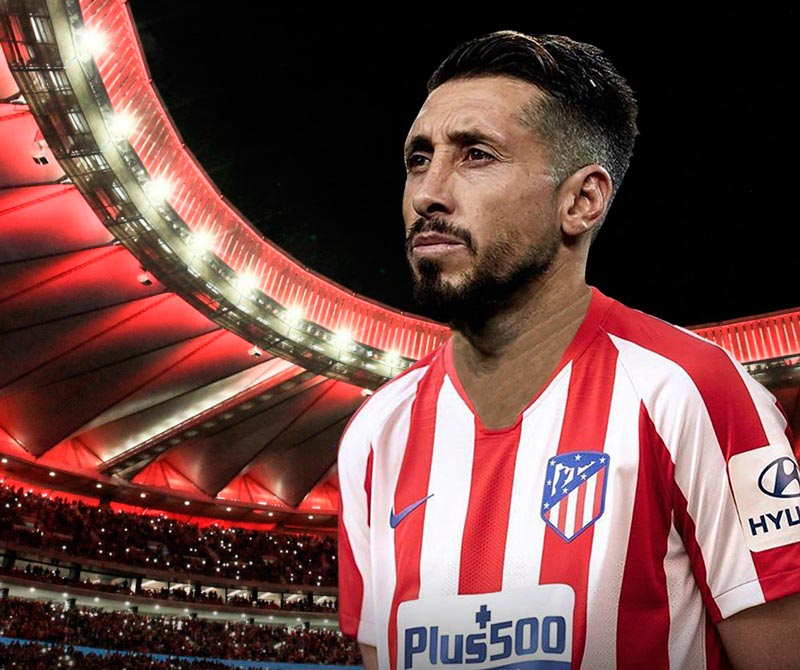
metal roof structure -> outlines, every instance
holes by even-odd
[[[0,0],[0,361],[0,450],[5,474],[64,491],[187,514],[308,529],[334,529],[337,487],[335,464],[338,435],[367,394],[445,341],[450,332],[440,324],[395,310],[358,295],[313,272],[268,241],[222,196],[186,147],[151,82],[128,5],[118,0]],[[800,432],[800,309],[694,328],[733,352],[781,401],[796,435]]]

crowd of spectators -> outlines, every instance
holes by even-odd
[[[167,660],[157,660],[148,655],[111,653],[106,655],[77,651],[70,646],[47,646],[34,643],[15,643],[6,645],[0,644],[0,667],[4,670],[16,669],[21,670],[231,670],[228,665],[215,661],[198,660],[188,661],[175,658]]]
[[[37,564],[27,563],[24,568],[14,567],[0,567],[0,573],[51,584],[75,587],[129,596],[134,595],[142,598],[197,603],[214,604],[262,609],[328,613],[335,616],[337,609],[337,603],[334,599],[308,603],[306,598],[282,601],[263,598],[253,600],[250,596],[230,595],[226,598],[213,588],[195,594],[192,589],[180,587],[163,587],[159,589],[142,588],[136,594],[128,580],[112,583],[83,579],[72,579],[64,575],[59,567],[50,568]]]
[[[0,489],[0,542],[8,541],[61,554],[172,572],[205,575],[278,584],[332,586],[336,584],[336,539],[331,536],[302,535],[213,525],[204,527],[163,516],[155,516],[116,511],[107,506],[96,506],[49,497],[4,485]]]
[[[197,657],[203,658],[341,665],[356,665],[362,662],[356,645],[338,631],[283,627],[185,617],[158,617],[92,608],[65,609],[65,604],[13,598],[0,599],[0,637],[121,651]]]

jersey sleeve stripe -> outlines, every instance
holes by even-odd
[[[724,447],[726,461],[732,455],[767,445],[768,441],[748,389],[738,373],[729,353],[721,347],[687,330],[651,316],[640,313],[640,317],[629,321],[626,328],[618,336],[632,342],[670,361],[681,369],[691,380],[702,400],[711,421],[720,449]]]
[[[800,591],[800,542],[794,542],[778,547],[753,553],[753,560],[759,577],[760,585],[765,600],[769,601]],[[748,374],[744,367],[738,364],[727,351],[726,353],[749,395],[754,409],[766,435],[767,443],[774,446],[784,445],[786,455],[796,455],[792,447],[792,434],[784,411],[773,394]],[[799,498],[788,498],[785,505],[796,517],[800,517],[800,509],[797,505]]]
[[[338,617],[341,631],[345,635],[367,644],[376,645],[373,612],[369,536],[369,490],[366,485],[371,479],[371,460],[370,423],[367,409],[374,397],[361,404],[348,421],[339,440],[337,455],[337,467],[339,479],[337,531],[338,537]]]
[[[647,410],[657,436],[669,454],[675,486],[675,504],[685,499],[686,514],[676,514],[677,520],[683,517],[686,524],[690,521],[694,532],[682,534],[697,575],[701,569],[700,559],[704,568],[714,566],[706,573],[712,600],[737,587],[757,581],[758,577],[751,553],[746,545],[727,475],[726,461],[710,416],[694,381],[683,368],[671,359],[631,341],[612,335],[630,377]],[[692,542],[697,543],[697,551],[692,550]],[[707,601],[706,606],[713,609],[712,603]]]
[[[364,593],[364,581],[356,563],[353,552],[343,518],[343,506],[341,489],[339,495],[338,540],[338,584],[340,596],[338,600],[338,616],[341,632],[346,636],[356,639],[361,618]]]
[[[428,495],[436,419],[437,400],[444,380],[444,369],[438,357],[432,369],[419,381],[411,410],[409,433],[393,499],[393,508],[396,513]],[[397,612],[400,602],[419,598],[421,549],[426,505],[421,505],[400,522],[394,530],[396,581],[389,617],[388,639],[390,670],[397,670],[398,643],[397,628],[398,623]]]

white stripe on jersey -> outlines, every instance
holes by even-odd
[[[502,590],[538,585],[546,524],[540,518],[541,505],[548,459],[557,452],[565,410],[571,372],[571,361],[558,374],[533,405],[528,408],[523,416],[514,473],[503,568]],[[557,520],[558,508],[558,504],[551,510]]]
[[[581,519],[577,519],[572,532],[573,535],[581,528],[588,524],[591,520],[593,516],[598,492],[596,489],[596,485],[599,478],[595,476],[588,479],[583,485],[586,489],[585,496],[585,500]]]
[[[410,429],[411,412],[417,384],[428,369],[427,366],[408,373],[385,388],[386,394],[382,399],[381,410],[373,415],[375,419],[373,425],[379,429],[372,439],[380,448],[373,451],[373,491],[394,491]],[[389,614],[396,581],[395,562],[394,532],[389,523],[393,495],[372,495],[371,500],[372,574],[379,580],[379,588],[372,594],[375,608],[376,635],[383,639],[377,642],[379,668],[388,668],[390,664],[388,653]],[[385,408],[396,411],[391,422],[384,422]],[[376,399],[384,394],[379,390],[374,397]]]
[[[685,550],[682,539],[675,527],[673,517],[668,537],[667,552],[664,559],[664,565],[670,617],[670,625],[668,643],[670,670],[706,670],[705,647],[705,612],[701,595],[694,579],[690,559]]]
[[[609,607],[609,603],[619,603],[638,479],[639,439],[638,425],[639,399],[617,357],[616,368],[604,448],[609,457],[609,470],[607,478],[604,521],[595,525],[587,588],[587,620],[593,623],[586,628],[585,659],[597,659],[598,667],[609,668],[616,667],[618,607]],[[593,513],[590,507],[586,514]]]
[[[421,546],[419,598],[458,594],[460,561],[458,552],[452,552],[452,547],[461,547],[470,494],[475,434],[475,422],[473,414],[459,396],[449,377],[445,376],[438,398],[428,493],[434,495],[425,504],[425,519]],[[453,561],[445,560],[452,555]]]
[[[764,599],[750,552],[742,538],[730,538],[730,529],[741,527],[726,474],[727,466],[702,396],[688,373],[676,363],[661,355],[620,337],[609,334],[619,352],[624,365],[675,465],[675,481],[688,503],[688,513],[694,521],[698,543],[706,565],[726,566],[726,570],[712,570],[708,576],[709,586],[724,619],[732,613],[725,598],[719,598],[729,590],[752,582],[762,595],[750,604],[764,603]],[[688,426],[694,426],[698,434],[693,435],[692,460],[676,457]],[[661,393],[686,398],[686,402],[663,402],[658,399]],[[693,480],[704,472],[718,473],[715,478],[704,478],[702,484]],[[713,510],[714,519],[703,519],[705,510]],[[703,493],[699,496],[694,493],[695,489]]]

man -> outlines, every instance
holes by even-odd
[[[452,325],[453,338],[373,394],[351,419],[340,441],[340,624],[344,633],[358,640],[367,667],[396,670],[431,668],[715,669],[800,668],[800,506],[800,480],[785,418],[774,397],[721,348],[683,329],[622,305],[584,282],[588,250],[623,179],[633,148],[637,107],[630,88],[597,48],[565,38],[500,31],[459,45],[430,78],[428,96],[410,130],[405,147],[407,178],[403,201],[408,257],[418,301],[427,313]]]

